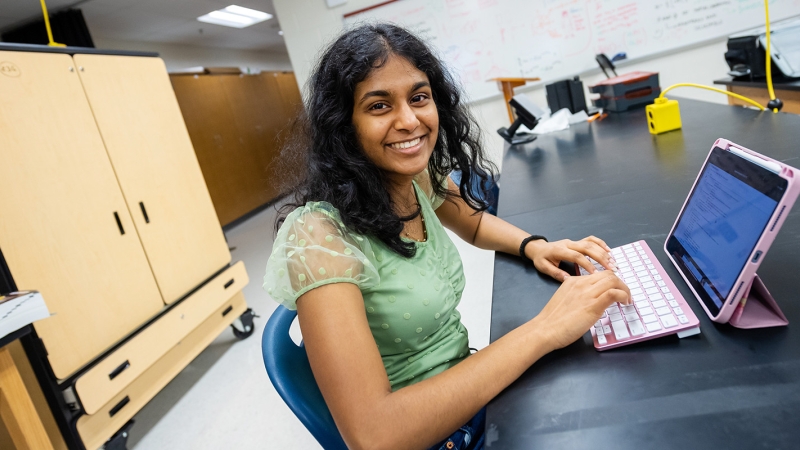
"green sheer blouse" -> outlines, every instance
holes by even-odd
[[[465,282],[460,255],[433,211],[443,200],[424,191],[415,181],[414,186],[427,229],[427,242],[416,242],[416,255],[410,258],[405,258],[393,252],[379,240],[351,232],[343,225],[338,210],[326,202],[310,202],[289,214],[277,234],[272,253],[267,264],[264,287],[271,296],[289,309],[296,309],[296,300],[305,293],[320,286],[333,283],[352,283],[358,286],[363,297],[367,319],[393,390],[412,384],[444,371],[469,355],[467,331],[456,308],[460,301]]]

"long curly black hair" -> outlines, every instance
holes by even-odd
[[[305,109],[296,122],[281,155],[283,164],[305,167],[297,178],[291,182],[290,191],[294,191],[294,199],[280,209],[276,225],[276,231],[291,210],[310,201],[325,201],[337,208],[346,227],[359,234],[373,236],[405,258],[415,255],[415,245],[400,238],[405,221],[413,219],[420,212],[408,217],[400,217],[395,212],[383,173],[364,153],[352,121],[355,87],[374,70],[383,66],[392,54],[402,57],[427,75],[439,118],[438,138],[428,164],[428,171],[433,180],[442,179],[455,169],[462,172],[459,191],[466,203],[478,212],[488,209],[486,193],[470,186],[485,186],[494,179],[495,166],[485,158],[480,139],[480,128],[461,100],[462,96],[458,84],[448,70],[423,41],[407,30],[391,24],[380,23],[361,25],[344,32],[324,50],[308,82]],[[454,194],[438,183],[432,182],[434,193],[446,199]]]

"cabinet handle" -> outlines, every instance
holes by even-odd
[[[150,223],[149,218],[146,209],[142,201],[139,204],[146,223]]]
[[[130,400],[129,396],[125,396],[122,400],[109,411],[109,416],[112,417],[118,412],[126,405],[130,402]]]
[[[231,305],[229,305],[222,313],[223,318],[225,316],[233,310],[233,306]]]
[[[110,380],[112,380],[125,370],[130,367],[130,365],[129,360],[126,360],[119,366],[110,372],[108,376]]]
[[[230,287],[234,282],[234,280],[233,278],[224,284],[224,289],[226,289]]]
[[[124,229],[119,216],[117,212],[115,210],[114,215],[115,218],[121,235],[124,235],[125,233]]]

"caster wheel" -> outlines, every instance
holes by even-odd
[[[254,324],[254,318],[259,316],[255,315],[252,309],[248,308],[242,315],[231,324],[232,332],[237,339],[242,340],[252,335],[255,329]]]
[[[250,331],[244,330],[246,331],[241,331],[237,329],[234,325],[231,325],[232,331],[235,337],[240,340],[243,340],[252,335],[254,331],[254,327],[252,326],[248,327]]]

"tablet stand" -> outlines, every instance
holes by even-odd
[[[788,321],[767,289],[758,275],[755,275],[750,285],[746,290],[743,299],[737,307],[730,319],[729,323],[735,327],[745,329],[762,328],[788,325]]]

